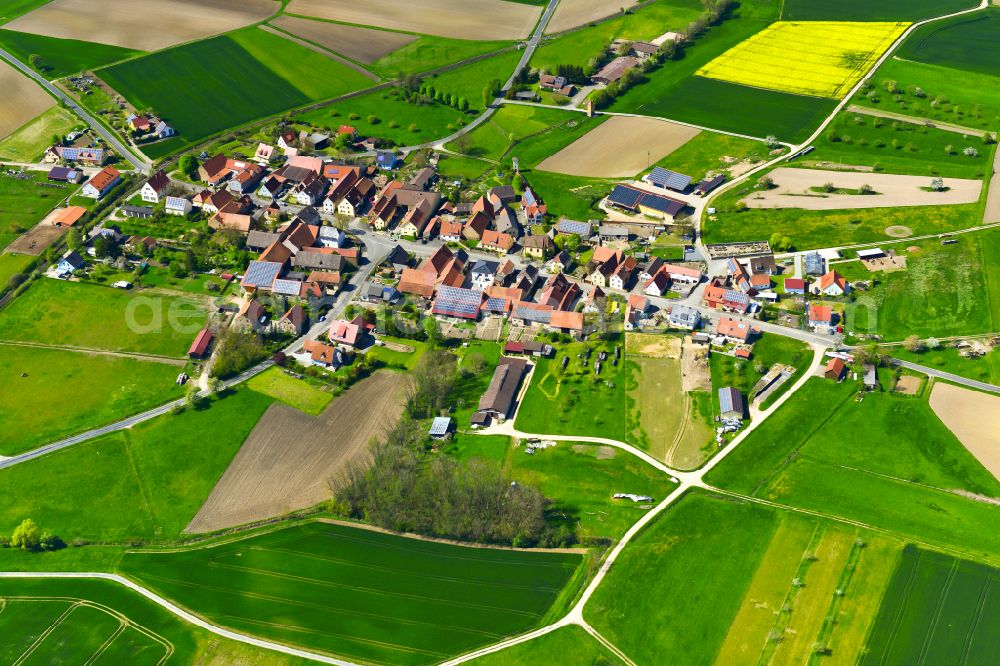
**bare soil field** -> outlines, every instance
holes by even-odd
[[[42,88],[4,62],[0,66],[0,90],[5,91],[0,103],[0,139],[5,138],[51,107],[55,106],[55,100],[44,92]]]
[[[652,334],[630,333],[626,335],[625,351],[627,355],[654,358],[663,358],[676,359],[680,358],[681,344],[679,337]]]
[[[964,204],[978,201],[982,187],[981,180],[947,178],[943,179],[946,191],[936,192],[921,190],[929,184],[928,177],[875,173],[856,173],[840,171],[780,167],[770,173],[776,187],[770,190],[756,192],[745,201],[750,208],[796,208],[810,210],[822,210]],[[864,185],[870,185],[878,194],[866,195],[815,192],[809,188],[825,186],[828,182],[841,189],[857,189]]]
[[[67,39],[73,39],[114,45],[138,50],[151,51],[233,30],[265,19],[281,7],[275,0],[134,0],[125,6],[115,0],[55,0],[5,25],[5,29]]]
[[[625,116],[614,116],[539,164],[538,169],[562,174],[587,177],[622,178],[634,176],[678,149],[700,133],[698,129],[654,118],[644,118]],[[624,150],[623,146],[643,146],[645,150]]]
[[[681,358],[682,362],[681,368],[682,376],[682,390],[686,392],[693,391],[712,391],[710,369],[708,361],[708,348],[704,345],[700,345],[693,343],[690,336],[686,336],[683,341]]]
[[[362,63],[369,64],[389,53],[403,47],[417,38],[413,35],[312,20],[288,16],[280,16],[270,22],[273,26]]]
[[[558,33],[567,30],[620,13],[622,8],[629,8],[638,3],[630,1],[621,4],[610,2],[606,0],[560,0],[559,4],[546,29],[546,34]]]
[[[916,395],[920,390],[923,381],[918,377],[910,375],[903,375],[898,381],[895,387],[896,392],[906,395]]]
[[[380,80],[377,76],[363,68],[362,66],[351,60],[303,38],[291,35],[287,33],[277,29],[270,25],[261,25],[259,28],[269,33],[291,42],[298,44],[303,47],[340,63],[375,81]]]
[[[48,247],[69,230],[53,226],[50,221],[59,211],[52,212],[42,221],[23,234],[7,246],[4,251],[10,253],[25,254],[39,257]]]
[[[312,506],[330,497],[328,480],[350,462],[365,454],[370,440],[382,434],[401,414],[404,401],[403,388],[407,378],[400,373],[380,372],[364,380],[330,403],[321,415],[315,418],[283,404],[275,404],[269,407],[186,530],[190,533],[204,533],[265,519]]]
[[[977,459],[985,467],[998,479],[1000,479],[1000,397],[959,387],[954,385],[936,382],[932,390],[929,402],[931,407],[939,418]]]
[[[410,2],[399,2],[395,0],[367,0],[363,3],[356,0],[292,0],[287,9],[288,13],[363,25],[371,25],[382,28],[461,39],[480,40],[513,40],[527,37],[540,16],[541,8],[502,0],[414,0]]]

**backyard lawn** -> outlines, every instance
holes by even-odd
[[[19,235],[42,220],[49,211],[60,203],[71,191],[67,188],[53,188],[40,186],[36,183],[47,183],[46,172],[25,172],[27,177],[15,177],[3,170],[0,174],[0,249],[4,248]]]
[[[281,368],[272,367],[250,379],[247,383],[248,387],[258,392],[275,398],[306,413],[316,415],[322,412],[333,397],[332,393],[322,391],[303,380],[291,376]]]

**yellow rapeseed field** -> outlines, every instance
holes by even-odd
[[[878,22],[834,22],[830,21],[802,22],[779,21],[727,51],[697,71],[698,75],[733,83],[803,95],[842,99],[877,60],[908,27],[910,23]]]

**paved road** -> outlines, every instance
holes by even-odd
[[[151,170],[146,160],[141,159],[112,132],[96,119],[85,109],[78,105],[76,101],[39,74],[28,65],[22,62],[6,50],[0,49],[0,56],[25,74],[29,76],[78,115],[113,148],[139,172],[147,174]]]
[[[1000,394],[1000,386],[974,380],[950,373],[905,361],[893,358],[892,362],[897,366],[950,382],[974,389],[993,393]]]
[[[181,608],[161,596],[122,576],[115,574],[88,572],[0,572],[0,578],[15,579],[59,578],[66,579],[96,579],[110,581],[124,586],[145,597],[186,622],[228,639],[301,658],[337,666],[356,666],[351,662],[265,640],[216,626]]]

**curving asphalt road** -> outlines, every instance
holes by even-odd
[[[0,49],[0,56],[40,85],[48,92],[67,106],[78,115],[113,148],[139,172],[148,174],[150,170],[149,164],[145,159],[141,159],[113,133],[65,93],[42,76],[32,68],[18,59],[6,50]]]

